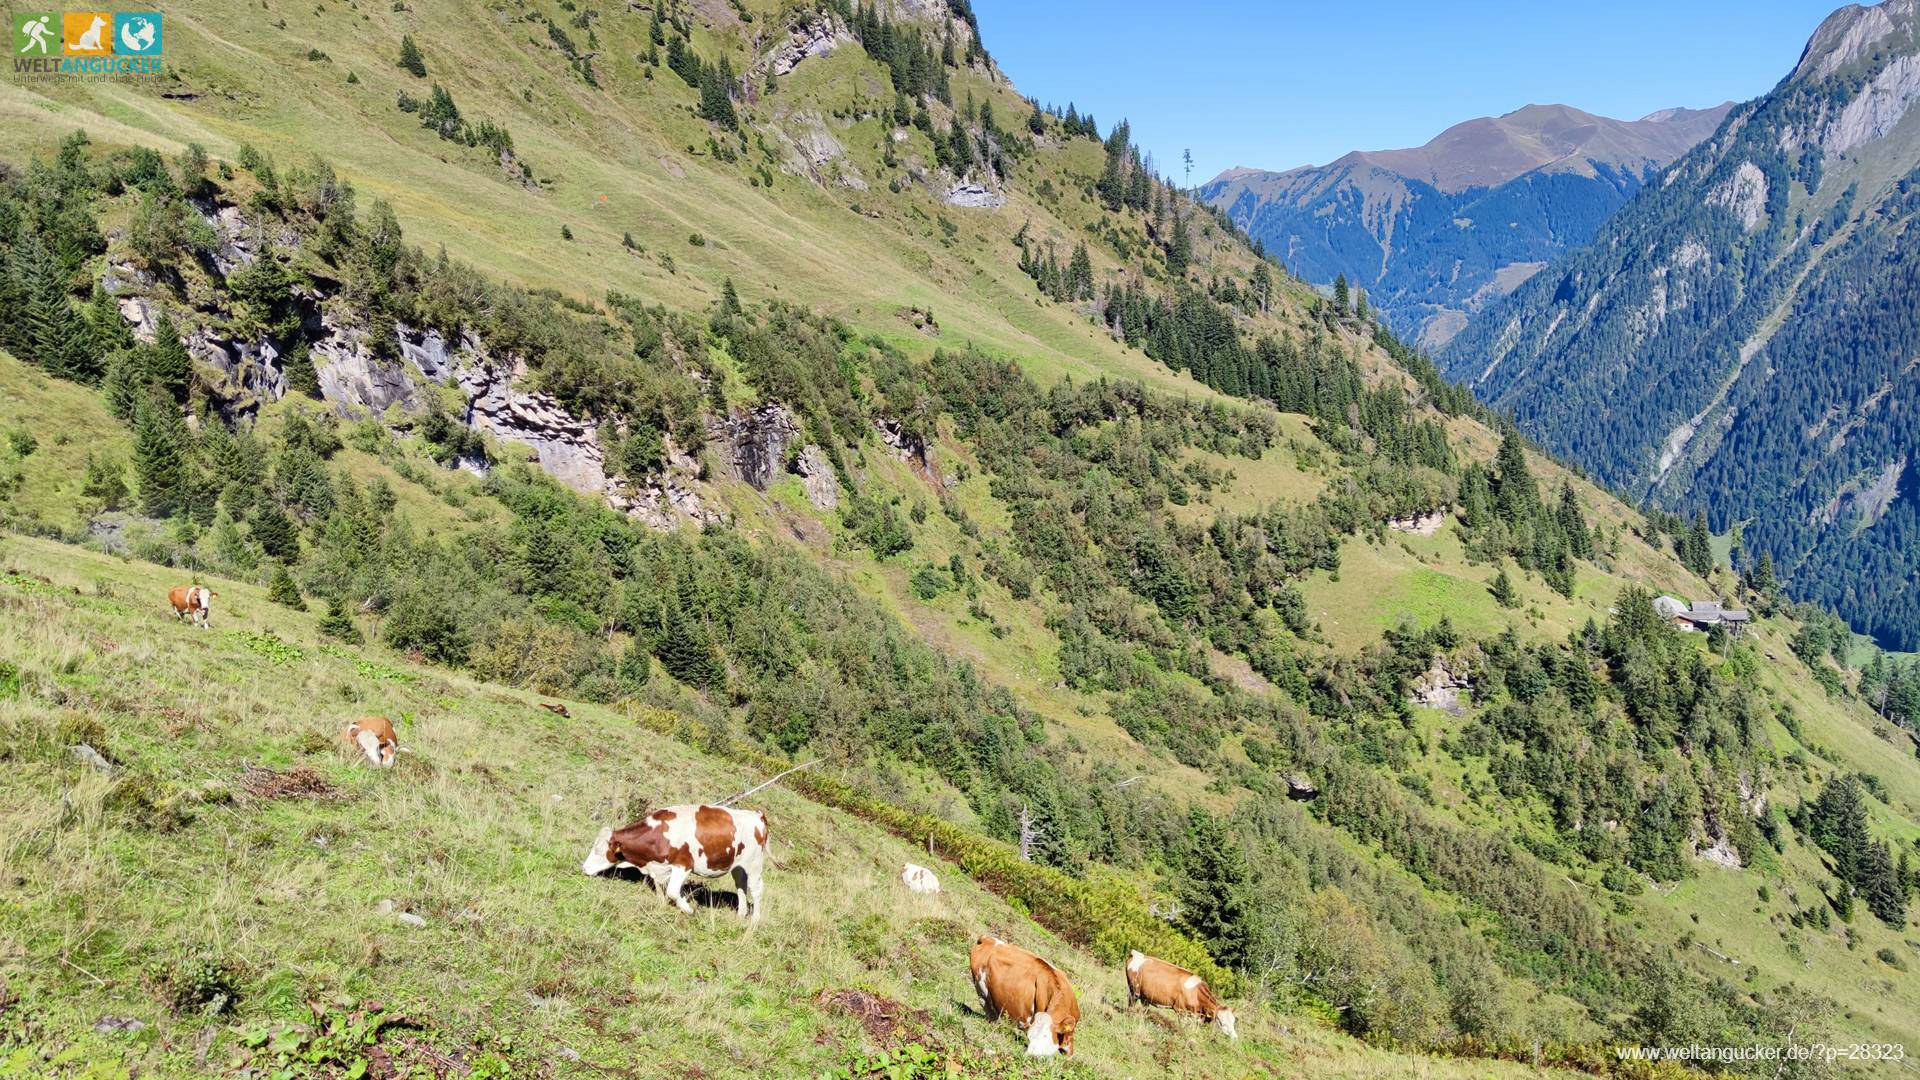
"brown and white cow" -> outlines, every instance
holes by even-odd
[[[1060,1052],[1071,1057],[1073,1037],[1080,1019],[1080,1011],[1074,989],[1064,974],[1044,959],[990,935],[983,935],[970,952],[969,962],[972,979],[989,1020],[1006,1015],[1028,1034],[1028,1055],[1043,1058]]]
[[[372,764],[378,767],[389,768],[393,766],[398,749],[397,737],[391,723],[387,718],[379,716],[367,716],[355,720],[348,724],[341,734],[342,739],[358,746]]]
[[[1222,1005],[1202,978],[1187,970],[1135,950],[1130,952],[1126,970],[1130,1006],[1138,1002],[1196,1014],[1217,1024],[1221,1032],[1231,1038],[1237,1038],[1234,1012]]]
[[[210,601],[217,595],[202,585],[174,586],[169,593],[169,600],[176,616],[204,629],[210,626]]]
[[[682,892],[689,876],[711,879],[731,877],[738,896],[738,911],[746,919],[750,903],[752,922],[757,923],[761,915],[763,870],[767,858],[768,824],[764,813],[709,805],[680,805],[656,809],[622,830],[602,829],[581,867],[583,872],[596,877],[624,864],[639,869],[683,912],[693,911]]]

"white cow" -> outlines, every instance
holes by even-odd
[[[902,881],[911,892],[919,894],[937,894],[942,890],[935,874],[927,868],[909,862],[904,864],[901,876]]]

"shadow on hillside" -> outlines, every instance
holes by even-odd
[[[682,888],[682,894],[692,906],[723,909],[731,913],[737,913],[740,907],[742,894],[727,889],[711,889],[701,884],[690,882]],[[657,888],[638,868],[622,865],[610,869],[597,876],[643,885],[663,904],[670,904],[662,889]]]

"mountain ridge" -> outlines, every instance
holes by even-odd
[[[1430,346],[1441,344],[1464,323],[1465,315],[1512,289],[1557,253],[1579,243],[1656,169],[1714,130],[1732,104],[1727,103],[1705,109],[1667,108],[1635,121],[1614,120],[1564,105],[1527,105],[1497,117],[1480,117],[1453,125],[1418,148],[1350,152],[1327,164],[1273,172],[1241,167],[1224,171],[1198,190],[1294,270],[1322,285],[1341,275],[1366,290],[1396,328]]]

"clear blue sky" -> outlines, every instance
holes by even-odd
[[[1104,132],[1121,117],[1131,119],[1135,138],[1178,183],[1182,149],[1192,148],[1195,184],[1235,164],[1277,169],[1326,162],[1350,150],[1418,146],[1455,122],[1537,103],[1560,103],[1627,120],[1670,106],[1702,107],[1761,95],[1789,72],[1812,31],[1842,0],[1609,0],[1599,3],[1443,3],[1385,0],[1364,4],[1293,0],[1196,0],[1144,3],[1134,0],[972,0],[986,46],[1022,92],[1048,103],[1092,109]]]

